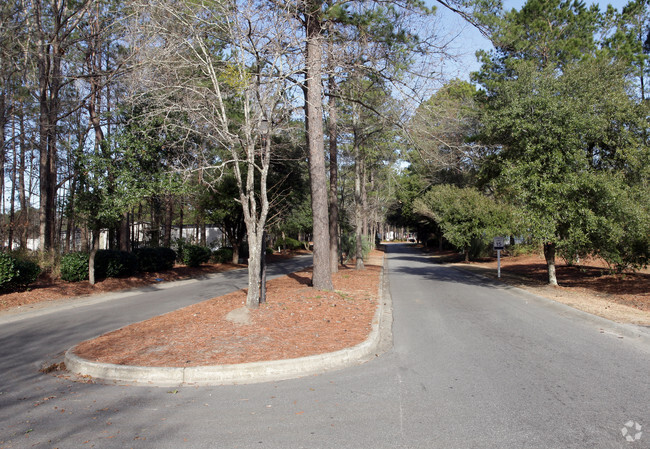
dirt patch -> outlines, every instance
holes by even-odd
[[[267,302],[258,309],[249,311],[250,325],[234,322],[226,318],[229,313],[243,306],[247,294],[243,290],[197,304],[139,323],[134,324],[82,343],[76,347],[75,354],[87,359],[107,363],[146,366],[170,366],[175,367],[241,363],[294,358],[335,351],[361,343],[368,337],[377,305],[381,271],[381,253],[375,252],[373,261],[363,270],[356,270],[344,265],[333,277],[335,292],[318,291],[310,287],[311,271],[305,270],[267,282]]]
[[[621,274],[613,274],[605,262],[595,258],[582,259],[579,264],[570,266],[560,259],[557,260],[556,270],[559,287],[549,286],[546,264],[542,254],[530,254],[521,256],[504,256],[501,260],[501,282],[516,286],[587,312],[618,322],[650,326],[650,270],[646,269],[636,272],[628,272]],[[432,257],[442,262],[453,262],[457,266],[497,280],[497,259],[492,258],[470,263],[458,262],[454,252],[432,253]]]

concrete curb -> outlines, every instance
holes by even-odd
[[[552,307],[562,313],[575,315],[588,322],[601,328],[601,333],[607,333],[617,337],[623,337],[627,338],[631,341],[645,345],[650,347],[650,329],[646,329],[645,327],[632,324],[619,323],[570,306],[561,302],[533,293],[521,288],[505,283],[493,286],[495,287],[523,297],[538,301],[544,302]],[[444,264],[444,265],[474,276],[481,279],[494,280],[464,267],[453,264]]]
[[[199,366],[189,367],[150,367],[119,365],[89,361],[74,354],[74,347],[66,352],[64,360],[67,370],[78,375],[109,381],[124,382],[136,382],[142,385],[162,386],[199,385],[204,386],[245,384],[284,380],[322,373],[364,363],[386,351],[390,345],[386,342],[391,332],[392,324],[392,315],[389,289],[385,285],[388,279],[382,267],[378,302],[378,306],[372,321],[372,329],[368,338],[360,344],[334,352],[292,359],[248,363],[232,365]]]

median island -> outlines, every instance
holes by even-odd
[[[78,357],[94,362],[151,367],[180,367],[226,365],[289,359],[332,352],[357,345],[368,339],[379,301],[383,252],[373,251],[364,270],[356,270],[349,266],[341,266],[339,272],[333,275],[334,291],[330,292],[315,290],[309,286],[311,275],[309,270],[294,273],[267,282],[267,302],[257,309],[245,310],[246,289],[218,297],[147,320],[127,326],[79,344],[73,350]]]

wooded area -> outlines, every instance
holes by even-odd
[[[273,249],[290,237],[314,243],[313,287],[328,290],[343,252],[362,268],[364,248],[393,226],[416,231],[424,243],[430,238],[465,251],[499,233],[544,246],[552,284],[555,253],[570,259],[593,253],[621,270],[648,264],[650,233],[650,155],[647,144],[648,106],[645,86],[650,48],[648,1],[636,0],[621,11],[602,11],[579,2],[531,0],[520,10],[504,11],[498,1],[437,3],[465,18],[491,39],[495,49],[480,53],[482,68],[469,82],[444,78],[442,66],[454,56],[432,10],[420,2],[222,1],[7,0],[0,7],[0,179],[2,189],[0,241],[7,250],[39,250],[38,262],[44,270],[56,270],[61,254],[79,251],[90,253],[90,275],[103,232],[107,248],[129,252],[141,247],[181,247],[188,242],[208,246],[207,228],[218,227],[225,236],[215,244],[231,247],[234,262],[247,250],[250,287],[259,286],[264,231],[269,233]],[[259,288],[249,288],[248,307],[259,304]]]

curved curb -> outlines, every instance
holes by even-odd
[[[392,316],[389,289],[383,285],[387,280],[382,266],[378,299],[378,306],[372,321],[372,328],[368,337],[365,341],[355,346],[330,353],[313,355],[299,358],[227,365],[183,367],[149,367],[120,365],[96,362],[84,359],[74,354],[74,347],[66,351],[64,361],[67,370],[81,376],[111,381],[128,382],[157,386],[178,386],[187,384],[204,386],[246,384],[291,379],[326,372],[364,363],[387,350],[387,333],[391,333]],[[385,308],[389,309],[387,314]]]

